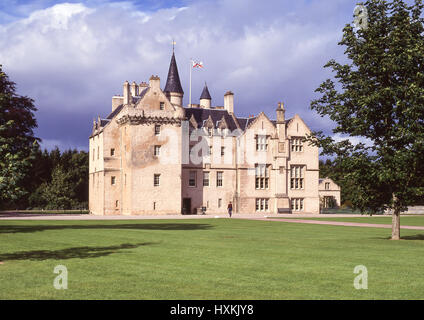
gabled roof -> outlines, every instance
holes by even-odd
[[[197,123],[201,125],[210,117],[215,126],[223,117],[228,126],[228,129],[232,131],[237,129],[237,125],[234,120],[232,116],[224,109],[214,109],[192,108],[184,108],[186,116],[189,120],[193,116]]]
[[[184,94],[179,77],[177,65],[174,53],[173,52],[171,59],[167,80],[165,87],[163,91],[166,92],[174,92]]]

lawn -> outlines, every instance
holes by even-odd
[[[424,262],[424,232],[417,230],[403,230],[404,241],[389,241],[389,229],[311,225],[273,221],[253,221],[233,219],[199,219],[192,220],[87,221],[0,221],[0,299],[423,299],[424,279],[422,273]],[[368,267],[368,290],[356,290],[352,284],[356,275],[352,272],[357,264]],[[53,272],[56,265],[65,265],[68,271],[68,290],[54,290],[53,281],[56,276]]]

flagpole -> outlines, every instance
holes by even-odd
[[[190,82],[189,97],[189,108],[193,107],[191,105],[191,99],[192,83],[192,57],[190,60]]]

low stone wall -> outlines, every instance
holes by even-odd
[[[412,207],[408,207],[408,211],[402,212],[402,214],[424,214],[424,206],[410,206]],[[390,215],[391,215],[393,211],[391,210],[386,210],[385,214]]]

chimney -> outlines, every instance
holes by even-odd
[[[112,99],[112,112],[119,106],[123,104],[123,97],[121,96],[113,96]]]
[[[138,96],[138,87],[135,81],[133,81],[133,83],[131,85],[131,94],[133,97]]]
[[[154,88],[155,88],[159,89],[160,87],[160,79],[157,75],[155,76],[152,75],[149,80],[149,87]]]
[[[285,113],[284,104],[281,102],[278,103],[278,108],[276,109],[277,117],[277,123],[284,123],[285,121]]]
[[[230,91],[228,91],[224,96],[224,109],[228,111],[226,112],[233,114],[234,112],[234,94]]]
[[[140,96],[142,92],[147,88],[148,88],[148,84],[146,82],[141,82],[139,85],[139,87],[138,92]]]
[[[126,105],[130,103],[130,85],[128,81],[125,81],[123,87],[123,104]]]

